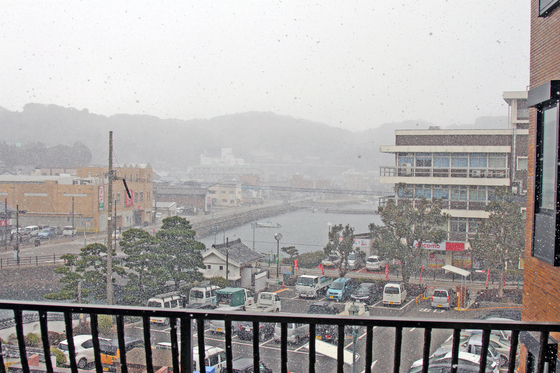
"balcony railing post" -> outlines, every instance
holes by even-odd
[[[394,357],[394,370],[393,368],[394,373],[399,373],[400,371],[401,348],[402,346],[402,326],[397,326],[395,329],[395,336]]]
[[[98,314],[90,313],[90,323],[92,336],[92,340],[94,352],[95,365],[97,373],[102,373],[103,369],[100,356],[101,356],[99,337],[98,318]]]
[[[128,373],[128,369],[126,357],[125,332],[124,334],[124,319],[123,315],[117,315],[116,318],[118,344],[118,346],[120,353],[121,373]]]
[[[14,310],[14,317],[16,324],[16,331],[18,343],[20,359],[23,371],[24,372],[29,372],[29,368],[24,339],[23,325],[22,310]]]
[[[72,313],[69,311],[65,311],[64,314],[65,325],[67,342],[68,346],[68,355],[70,362],[70,366],[72,373],[78,373],[78,371],[75,356],[76,356],[75,351],[75,347],[73,338],[73,334]]]
[[[337,326],[338,330],[337,352],[337,372],[339,373],[343,373],[344,371],[344,346],[345,338],[344,329],[345,325],[341,324]]]
[[[202,318],[197,318],[196,321],[197,325],[198,343],[198,353],[199,361],[198,363],[199,367],[198,371],[201,372],[205,372],[205,352],[204,329],[204,319]]]
[[[143,335],[145,347],[145,353],[146,365],[147,373],[154,373],[153,363],[152,358],[151,341],[150,330],[150,315],[144,315],[142,319],[143,323]]]
[[[180,326],[181,330],[181,346],[180,350],[181,358],[181,372],[192,372],[193,368],[192,363],[193,357],[192,350],[193,346],[192,341],[192,320],[187,314],[183,314],[180,320],[181,320]],[[228,353],[226,349],[226,354]]]
[[[48,337],[47,312],[43,310],[39,312],[39,318],[40,324],[41,336],[43,347],[43,351],[45,358],[45,362],[47,373],[52,373],[53,371],[50,348]]]
[[[309,366],[308,371],[309,369],[309,373],[315,373],[316,350],[316,324],[310,324],[309,333]]]

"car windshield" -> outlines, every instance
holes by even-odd
[[[162,308],[162,306],[161,302],[155,301],[149,301],[147,306],[149,307]]]
[[[342,282],[335,282],[331,285],[330,289],[335,290],[339,290],[343,289],[344,285]]]
[[[297,283],[297,285],[308,286],[312,286],[314,281],[313,282],[313,278],[303,277],[299,277]]]
[[[434,291],[433,296],[436,297],[447,297],[447,292],[445,291],[436,291],[438,290]]]
[[[372,285],[363,283],[356,289],[356,292],[368,292],[370,288],[371,290]]]
[[[347,260],[354,260],[356,259],[356,255],[352,253],[350,254],[349,254],[347,258],[349,259]]]
[[[367,261],[369,263],[374,263],[378,262],[378,259],[376,258],[368,258]]]
[[[190,293],[189,297],[192,299],[199,299],[204,298],[204,292],[199,290],[191,290]]]

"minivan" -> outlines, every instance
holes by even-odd
[[[350,278],[343,277],[337,279],[332,283],[327,291],[327,295],[326,296],[328,300],[344,301],[350,296],[352,292],[354,287],[354,281]]]
[[[382,271],[386,265],[387,261],[381,259],[379,256],[375,255],[370,255],[366,260],[366,266],[365,266],[367,271]]]
[[[457,305],[457,298],[455,292],[451,289],[440,288],[436,288],[433,293],[431,297],[431,308],[444,308],[449,309]]]
[[[182,297],[176,292],[172,292],[170,293],[160,294],[153,297],[148,300],[147,305],[148,307],[159,308],[171,309],[176,308],[182,308],[183,306]],[[163,324],[169,324],[169,318],[161,317],[151,317],[150,320],[152,323]]]
[[[217,295],[216,290],[220,289],[220,287],[216,285],[202,284],[193,287],[189,292],[189,301],[188,299],[189,306],[199,305],[199,307],[203,308],[207,306],[212,307],[216,305],[216,299]]]
[[[383,295],[383,306],[394,305],[401,305],[405,303],[407,296],[407,292],[404,287],[403,283],[388,283],[384,286]]]
[[[30,225],[32,226],[26,226],[24,229],[23,233],[28,235],[31,237],[37,236],[41,229],[39,226],[35,225]]]
[[[226,366],[226,354],[224,349],[220,347],[215,346],[211,346],[205,345],[205,363],[206,367],[215,368],[216,372],[217,371]],[[196,370],[199,363],[199,351],[198,346],[193,346],[193,370]],[[172,351],[172,346],[170,342],[160,342],[156,344],[155,349],[160,350],[168,350]],[[178,349],[180,353],[180,344],[177,345]]]

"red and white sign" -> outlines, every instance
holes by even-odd
[[[99,210],[102,211],[104,210],[104,186],[102,185],[100,185],[98,189],[98,200]]]
[[[133,206],[134,198],[134,193],[132,189],[129,189],[130,195],[130,199],[128,193],[125,193],[125,206],[128,207]]]
[[[320,263],[319,265],[319,269],[321,269],[322,275],[326,274],[324,272],[324,268]]]
[[[11,220],[12,219],[7,219],[3,220],[0,220],[0,227],[7,226],[8,226],[12,225]]]
[[[463,242],[451,242],[445,241],[438,244],[434,243],[422,243],[422,248],[427,250],[436,251],[465,251],[465,243]],[[418,247],[418,242],[415,242],[415,247]]]
[[[386,280],[389,280],[389,266],[387,262],[385,268]]]
[[[298,261],[296,258],[294,261],[294,266],[295,272],[298,272]]]

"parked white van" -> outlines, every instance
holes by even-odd
[[[170,309],[177,308],[182,308],[183,306],[182,298],[178,292],[171,292],[157,295],[149,299],[147,303],[147,307],[160,308]],[[162,317],[151,317],[150,320],[152,323],[165,324],[169,324],[169,319]]]
[[[214,368],[218,371],[226,366],[226,354],[224,349],[219,347],[205,345],[205,364],[207,367]],[[193,370],[196,370],[199,363],[198,346],[193,346]],[[160,350],[167,350],[171,351],[172,347],[170,342],[161,342],[156,344],[155,349]],[[180,352],[180,343],[178,346]]]
[[[40,227],[35,225],[30,225],[32,226],[26,226],[23,231],[23,234],[29,235],[30,237],[34,237],[38,235],[38,234],[41,229]]]
[[[407,292],[404,287],[403,283],[387,283],[384,288],[383,295],[383,306],[394,305],[401,305],[405,303],[407,296]]]
[[[379,256],[375,255],[370,255],[366,260],[366,270],[369,271],[381,271],[385,269],[385,265],[387,264],[387,260],[382,260]]]

